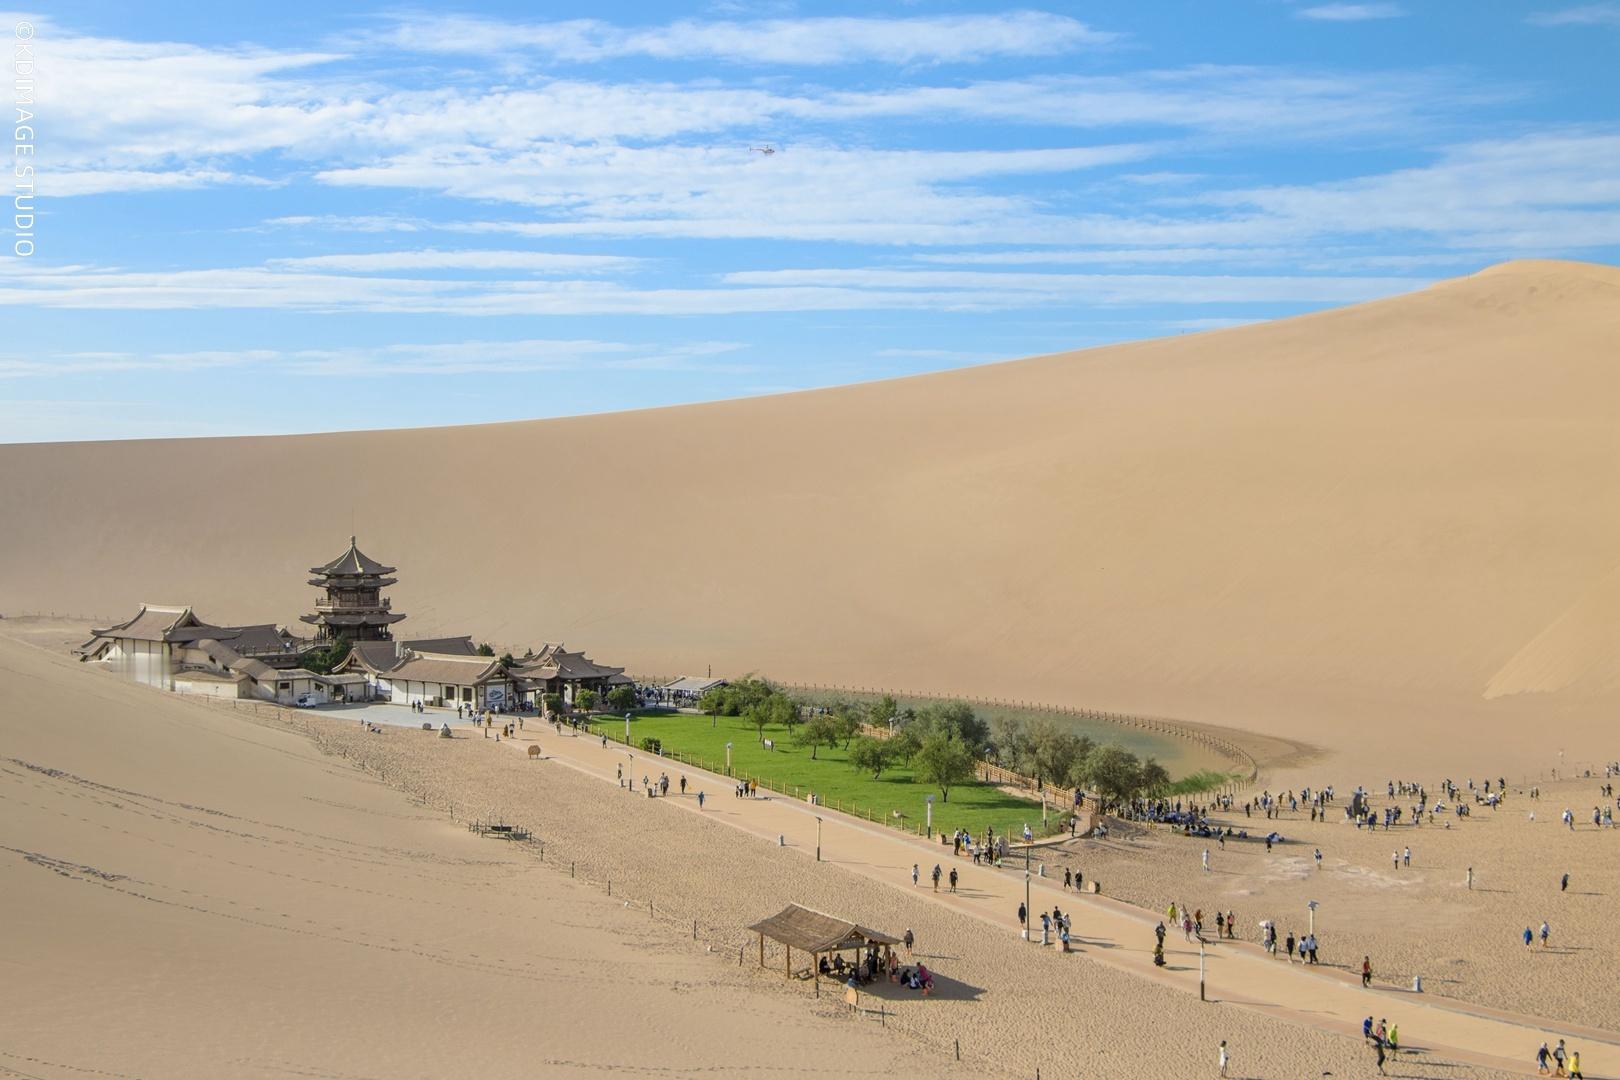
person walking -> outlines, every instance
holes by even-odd
[[[1539,932],[1540,943],[1543,948],[1547,946],[1550,933],[1550,927],[1547,921],[1544,920],[1540,927]]]
[[[700,789],[697,794],[697,799],[698,807],[700,811],[703,809],[705,800],[705,793]]]
[[[937,893],[942,875],[942,870],[940,865],[936,863],[931,872],[931,876],[933,891]]]
[[[1201,859],[1203,872],[1207,873],[1210,872],[1210,852],[1206,847],[1202,853]]]
[[[1560,1039],[1553,1051],[1553,1058],[1555,1069],[1554,1075],[1561,1077],[1566,1075],[1565,1067],[1567,1056],[1564,1040]]]
[[[1467,868],[1466,882],[1468,890],[1472,892],[1474,880],[1474,872],[1471,866]]]
[[[687,779],[683,773],[679,780],[679,790],[682,795],[686,794],[687,784]]]
[[[1321,869],[1323,859],[1322,854],[1319,848],[1316,848],[1313,855],[1315,866],[1318,871]]]
[[[1550,1062],[1551,1054],[1547,1043],[1543,1041],[1538,1049],[1536,1056],[1536,1061],[1539,1075],[1549,1075],[1550,1071]]]
[[[1579,1050],[1571,1050],[1569,1055],[1568,1066],[1568,1076],[1573,1080],[1584,1080],[1584,1075],[1582,1071]]]
[[[1220,1041],[1218,1054],[1219,1076],[1223,1078],[1228,1076],[1229,1056],[1227,1040]]]
[[[1371,983],[1372,973],[1370,962],[1370,956],[1364,956],[1364,960],[1361,969],[1361,983],[1364,988],[1369,988]]]
[[[1527,925],[1522,933],[1523,944],[1528,948],[1532,945],[1534,936],[1531,928]]]
[[[1385,1068],[1386,1055],[1384,1044],[1381,1040],[1374,1040],[1374,1047],[1376,1058],[1376,1064],[1377,1070],[1380,1075],[1386,1075]]]
[[[958,877],[958,873],[957,869],[953,867],[949,872],[948,878],[949,880],[949,892],[953,894],[957,892]]]
[[[1291,931],[1286,936],[1284,946],[1288,961],[1292,963],[1294,958],[1295,938]]]
[[[1560,887],[1560,891],[1563,892],[1567,891],[1569,880],[1569,873],[1564,873],[1561,878]]]
[[[1408,868],[1410,867],[1411,857],[1411,851],[1409,845],[1403,848],[1402,859],[1403,867]]]
[[[902,941],[907,954],[912,953],[915,939],[911,929],[907,928],[904,933]]]
[[[1018,906],[1017,913],[1018,923],[1025,928],[1027,934],[1028,925],[1027,916],[1027,909],[1025,904],[1021,902]]]
[[[911,878],[914,888],[918,886],[920,879],[920,873],[919,864],[914,863],[911,869]]]
[[[1073,876],[1072,869],[1066,867],[1064,877],[1064,888],[1067,889],[1071,888],[1073,883]]]

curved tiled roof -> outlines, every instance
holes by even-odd
[[[347,550],[337,558],[322,566],[312,567],[310,572],[325,575],[368,576],[392,574],[397,568],[382,564],[368,557],[357,548],[356,537],[351,536],[351,542]]]

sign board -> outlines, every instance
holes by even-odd
[[[492,685],[485,688],[485,702],[488,707],[499,707],[505,705],[506,691],[504,686]]]

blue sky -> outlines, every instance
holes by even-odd
[[[1395,293],[1512,257],[1551,256],[1620,262],[1620,2],[1544,3],[1104,2],[1004,9],[920,0],[916,3],[637,5],[436,4],[429,7],[68,3],[7,16],[0,34],[28,21],[38,86],[30,127],[38,192],[32,256],[0,255],[0,441],[265,433],[478,422],[642,407],[845,383],[1280,316]]]

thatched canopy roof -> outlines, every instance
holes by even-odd
[[[896,945],[899,939],[845,920],[791,903],[781,912],[752,925],[748,929],[792,948],[814,953],[859,948],[868,945]]]

